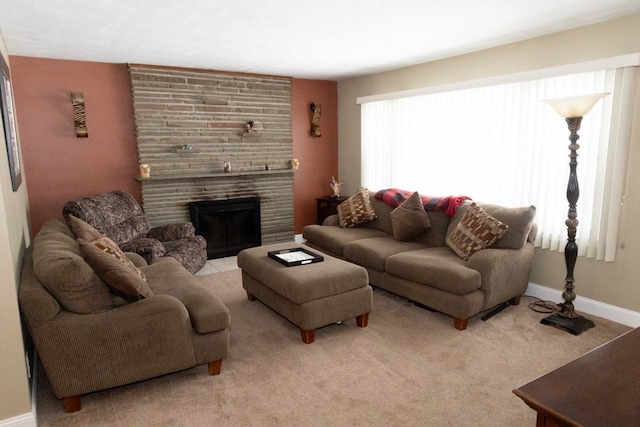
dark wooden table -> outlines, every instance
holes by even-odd
[[[536,426],[640,426],[640,327],[629,332],[607,343],[513,391],[519,397],[538,413]]]
[[[321,225],[324,220],[327,217],[333,214],[336,214],[338,205],[348,198],[344,196],[325,196],[316,199],[317,205],[317,224]]]

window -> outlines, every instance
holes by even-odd
[[[416,191],[431,196],[464,195],[476,200],[512,206],[536,205],[538,232],[536,246],[552,250],[563,250],[568,238],[565,223],[568,210],[566,191],[569,172],[569,133],[566,122],[541,100],[603,92],[610,92],[583,119],[580,131],[577,169],[580,192],[577,208],[579,222],[577,240],[580,255],[608,261],[614,260],[619,216],[623,193],[630,124],[630,112],[636,67],[628,67],[511,83],[368,102],[362,102],[362,185],[373,190],[393,187]]]

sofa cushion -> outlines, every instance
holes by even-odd
[[[385,271],[385,263],[387,258],[392,255],[403,252],[424,248],[425,244],[415,241],[399,241],[390,236],[384,237],[376,237],[356,240],[344,245],[344,259],[367,268],[372,268],[379,271]]]
[[[473,201],[451,234],[447,237],[446,244],[461,258],[466,261],[476,252],[490,246],[506,232],[509,226],[499,221],[488,214]]]
[[[66,221],[70,228],[77,238],[80,238],[88,241],[92,241],[103,237],[102,233],[94,227],[83,220],[73,215],[69,215],[66,217]]]
[[[318,247],[330,252],[333,256],[344,257],[344,247],[347,243],[358,240],[368,238],[389,236],[388,234],[380,230],[364,227],[343,228],[335,226],[306,225],[303,230],[303,237],[311,246]]]
[[[90,242],[83,239],[78,239],[82,256],[98,275],[107,285],[115,293],[128,301],[136,301],[147,297],[153,295],[146,282],[146,275],[130,261],[113,241],[107,237],[102,237]]]
[[[376,214],[370,203],[369,194],[368,190],[364,188],[360,188],[358,192],[341,203],[337,208],[340,227],[347,228],[353,227],[359,224],[371,221],[376,218]]]
[[[463,295],[479,289],[481,285],[481,276],[479,272],[468,267],[466,262],[461,259],[447,247],[434,247],[399,253],[388,257],[385,264],[386,273],[459,295]]]
[[[411,240],[425,231],[431,226],[429,218],[423,206],[421,198],[418,192],[415,192],[390,213],[391,217],[393,236],[395,240],[406,241]]]
[[[81,256],[78,242],[73,234],[66,225],[56,219],[51,219],[44,224],[34,240],[33,245],[33,253],[34,271],[37,277],[44,286],[65,310],[76,313],[87,314],[102,312],[113,308],[112,298],[107,286]]]

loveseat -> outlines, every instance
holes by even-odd
[[[208,364],[211,376],[220,373],[222,359],[226,356],[229,343],[230,314],[226,306],[206,287],[172,257],[159,258],[148,265],[138,254],[118,252],[118,246],[84,222],[73,221],[74,229],[55,219],[50,219],[42,228],[25,254],[18,294],[20,310],[55,396],[63,400],[66,412],[79,411],[81,395],[139,381],[193,367],[200,364]]]
[[[466,329],[469,318],[505,303],[518,304],[528,284],[534,253],[534,242],[537,230],[534,220],[535,206],[510,208],[493,204],[477,203],[465,198],[441,198],[451,203],[402,190],[386,189],[373,194],[363,189],[340,205],[337,214],[327,217],[322,225],[307,225],[302,232],[307,245],[326,253],[362,266],[367,269],[372,286],[387,290],[422,305],[453,317],[455,329]]]

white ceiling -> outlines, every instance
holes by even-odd
[[[199,68],[333,80],[377,72],[465,53],[640,12],[640,0],[318,0],[314,1],[284,0],[0,0],[0,29],[10,55],[120,63],[135,63]]]

